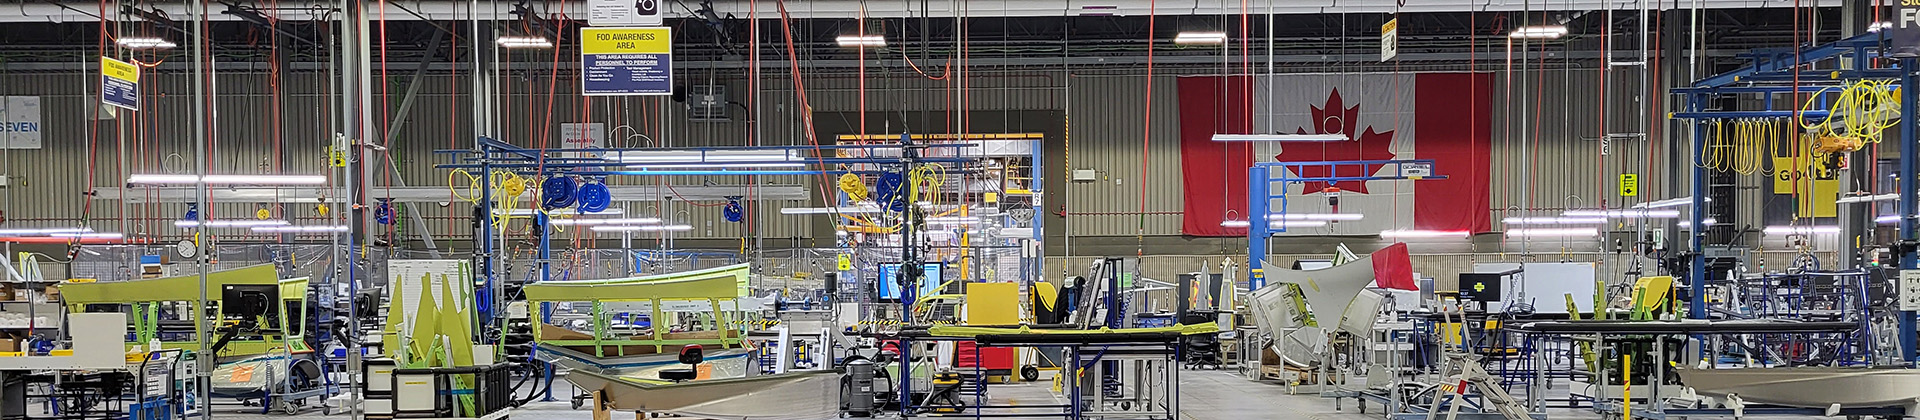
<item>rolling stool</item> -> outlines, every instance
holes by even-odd
[[[683,364],[688,365],[688,369],[666,369],[659,372],[660,379],[675,382],[681,382],[693,380],[698,377],[696,366],[704,361],[702,348],[698,345],[686,345],[679,351],[678,361]]]

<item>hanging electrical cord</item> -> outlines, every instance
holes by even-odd
[[[1711,128],[1706,138],[1705,148],[1694,162],[1696,166],[1722,172],[1731,172],[1741,175],[1752,175],[1756,173],[1772,174],[1769,162],[1772,152],[1772,140],[1777,134],[1782,123],[1781,119],[1739,119],[1731,120],[1718,119],[1710,121]]]

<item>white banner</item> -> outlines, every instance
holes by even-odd
[[[0,135],[5,139],[0,144],[0,148],[13,149],[42,149],[41,101],[38,96],[8,96],[0,106],[0,118],[5,118],[0,123]]]

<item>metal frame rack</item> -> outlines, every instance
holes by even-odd
[[[1651,366],[1669,366],[1674,360],[1669,359],[1669,344],[1679,345],[1688,336],[1715,339],[1748,335],[1803,336],[1850,333],[1860,326],[1849,322],[1789,322],[1765,323],[1750,321],[1733,321],[1726,323],[1699,321],[1674,322],[1652,321],[1572,321],[1568,322],[1538,322],[1515,325],[1514,330],[1526,335],[1528,340],[1573,339],[1591,342],[1600,359],[1604,360],[1619,352],[1615,343],[1633,340],[1652,340],[1652,354],[1635,354],[1652,358]],[[1631,411],[1634,418],[1661,420],[1674,417],[1685,418],[1692,416],[1731,416],[1734,411],[1727,409],[1686,408],[1670,408],[1660,403],[1648,403]],[[1817,416],[1827,414],[1825,409],[1761,406],[1745,408],[1746,415],[1777,414]],[[1628,410],[1622,403],[1601,398],[1593,403],[1594,411],[1609,415],[1618,415]],[[1661,386],[1645,386],[1646,392],[1636,386],[1635,399],[1656,402],[1672,396],[1664,394]],[[1839,414],[1849,416],[1888,415],[1888,410],[1878,408],[1842,409]],[[1662,368],[1645,373],[1651,385],[1667,383],[1666,369]],[[1596,383],[1609,384],[1610,369],[1598,369]]]
[[[723,176],[880,174],[887,168],[908,168],[922,164],[959,164],[977,161],[958,152],[948,156],[921,156],[930,149],[960,149],[977,145],[966,143],[916,144],[910,134],[900,134],[898,144],[664,148],[548,149],[524,148],[485,137],[477,138],[474,149],[434,151],[443,163],[434,165],[437,169],[478,171],[481,194],[475,212],[478,238],[492,238],[494,226],[492,173],[500,171],[521,175],[603,178],[617,176]],[[480,240],[476,278],[477,288],[494,292],[479,305],[498,318],[500,284],[495,271],[496,250],[491,239]],[[545,212],[535,212],[533,219],[539,233],[539,281],[550,280],[551,230]],[[906,238],[912,238],[914,226],[921,218],[911,205],[901,233],[904,259],[915,260],[915,247]],[[617,157],[670,153],[698,159],[666,165],[659,162],[624,160]],[[914,297],[912,288],[902,288],[902,314],[910,314]],[[780,154],[781,159],[742,158],[751,152]],[[911,381],[901,381],[902,406],[912,406],[904,396],[909,394]],[[901,361],[912,360],[909,341],[903,339]],[[919,270],[900,270],[911,280]],[[479,320],[483,328],[494,327],[493,320]],[[879,150],[899,150],[898,156],[887,156]],[[543,316],[550,316],[550,305],[538,309]],[[746,169],[756,167],[794,167],[790,169]],[[552,381],[550,368],[543,381]],[[868,157],[842,157],[853,153]],[[863,167],[872,169],[837,169]]]
[[[1751,61],[1741,68],[1695,81],[1689,87],[1672,89],[1671,93],[1682,96],[1682,111],[1674,114],[1673,118],[1690,120],[1693,136],[1693,159],[1697,160],[1704,149],[1708,131],[1704,125],[1713,120],[1739,118],[1825,118],[1829,112],[1819,110],[1775,109],[1775,94],[1791,94],[1796,98],[1803,94],[1820,95],[1821,90],[1835,87],[1834,81],[1873,78],[1898,78],[1898,86],[1915,86],[1915,70],[1920,70],[1920,62],[1910,57],[1889,57],[1881,46],[1884,41],[1882,33],[1870,33],[1823,45],[1800,49],[1759,50],[1744,57]],[[1920,97],[1920,89],[1900,89],[1899,150],[1897,209],[1899,214],[1898,257],[1900,269],[1918,269],[1914,244],[1920,243],[1920,231],[1916,214],[1920,212],[1920,201],[1916,197],[1916,165],[1920,165],[1920,148],[1912,147],[1920,137],[1912,120]],[[1707,318],[1705,258],[1704,249],[1705,229],[1694,229],[1689,244],[1694,251],[1687,276],[1692,292],[1689,318],[1702,319]],[[1912,363],[1916,358],[1915,312],[1904,311],[1898,319],[1902,363]],[[1710,103],[1717,97],[1760,94],[1765,110],[1745,111],[1709,111]],[[1698,164],[1691,171],[1691,205],[1695,210],[1705,208],[1707,170]],[[1815,63],[1833,63],[1838,70],[1822,70],[1814,77],[1798,75],[1795,70]],[[1690,214],[1692,226],[1704,226],[1705,211],[1694,211]],[[1781,85],[1797,79],[1801,82],[1791,85]],[[1799,107],[1799,103],[1788,103],[1787,107]],[[1817,97],[1823,104],[1827,97]]]
[[[1286,233],[1285,225],[1275,230],[1268,222],[1270,216],[1287,214],[1288,184],[1292,183],[1393,180],[1446,179],[1446,175],[1430,175],[1435,162],[1430,159],[1409,159],[1405,160],[1376,160],[1297,162],[1258,162],[1248,169],[1248,250],[1249,290],[1257,290],[1265,285],[1263,271],[1268,245],[1266,239],[1277,233]],[[1368,175],[1352,176],[1303,176],[1305,168],[1324,168],[1331,174],[1355,170]],[[1415,167],[1426,167],[1427,171],[1409,171]],[[1278,209],[1271,208],[1274,200],[1281,202]],[[1279,188],[1274,188],[1274,183],[1279,183]]]
[[[1761,319],[1781,319],[1805,322],[1853,322],[1860,328],[1848,333],[1795,335],[1785,336],[1760,334],[1745,342],[1725,342],[1715,348],[1724,356],[1737,355],[1753,358],[1759,363],[1791,365],[1812,364],[1859,365],[1873,363],[1871,319],[1868,315],[1867,273],[1857,271],[1767,275],[1736,281],[1736,303],[1741,307],[1728,308],[1730,313]]]

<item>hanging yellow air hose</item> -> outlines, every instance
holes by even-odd
[[[1802,127],[1817,133],[1816,137],[1849,138],[1857,139],[1859,144],[1878,143],[1883,137],[1885,130],[1897,126],[1900,115],[1898,90],[1890,88],[1896,79],[1879,80],[1860,80],[1843,88],[1827,109],[1828,115],[1816,123],[1806,124]],[[1805,111],[1821,110],[1815,104],[1829,89],[1823,89],[1805,101],[1801,109]]]
[[[495,203],[494,229],[503,231],[511,221],[518,218],[526,218],[530,216],[515,216],[511,214],[519,202],[520,195],[526,193],[530,179],[508,171],[495,171],[490,174],[488,181],[494,187],[491,195]],[[463,169],[456,169],[448,173],[448,185],[452,197],[477,205],[482,197],[480,178]],[[462,176],[466,179],[464,185],[457,182]]]

